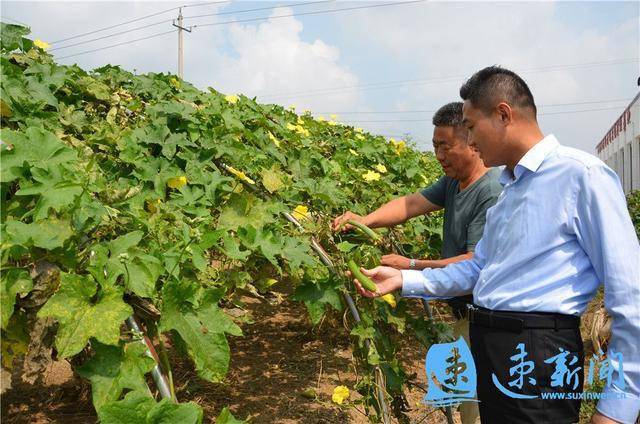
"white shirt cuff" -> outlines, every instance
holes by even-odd
[[[423,282],[425,278],[423,276],[421,271],[415,270],[401,270],[402,278],[402,286],[401,297],[422,297],[428,294],[425,289]]]

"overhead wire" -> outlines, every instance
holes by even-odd
[[[80,41],[75,43],[52,48],[50,51],[55,51],[86,44],[105,39],[117,36],[168,23],[176,21],[173,19],[166,19],[164,20],[155,22],[117,32],[87,40]],[[228,14],[247,13],[256,11],[273,9],[273,5],[272,7],[267,7],[250,9],[246,9],[235,11],[229,11],[203,15],[200,16],[213,16]],[[282,7],[294,7],[336,1],[334,0],[320,0],[322,1],[306,2],[302,2],[282,5]],[[175,7],[162,12],[147,16],[152,16],[176,9]],[[86,35],[93,33],[99,32],[102,30],[97,30],[83,34]],[[199,17],[199,16],[187,16],[182,18],[185,19]],[[107,28],[113,28],[125,24],[119,24]],[[223,3],[227,1],[216,2],[219,3]],[[137,20],[145,19],[143,18],[138,18]],[[69,39],[78,37],[70,37]]]
[[[281,100],[302,97],[312,97],[320,95],[337,94],[344,92],[346,90],[360,90],[358,91],[371,90],[393,88],[405,85],[420,85],[432,83],[457,82],[468,78],[469,74],[465,75],[461,75],[444,77],[434,77],[415,79],[410,79],[382,82],[350,85],[328,88],[307,90],[295,92],[266,94],[256,93],[256,96],[265,101]],[[590,62],[575,64],[547,66],[545,67],[525,69],[518,73],[524,74],[541,73],[567,69],[575,69],[614,65],[630,63],[637,63],[640,58],[636,57],[634,58],[626,58],[597,62]]]
[[[231,0],[220,0],[222,1],[217,1],[194,4],[191,5],[189,4],[174,7],[166,9],[153,13],[129,20],[116,24],[108,26],[87,32],[68,37],[58,40],[51,42],[52,45],[93,34],[115,28],[156,16],[176,10],[180,9],[180,8],[197,7],[208,5],[226,3]]]
[[[409,4],[424,2],[428,0],[413,0],[409,1],[370,5],[336,9],[324,10],[309,12],[305,12],[288,14],[239,20],[226,21],[207,24],[200,24],[192,25],[191,28],[202,27],[206,27],[214,25],[224,25],[236,23],[241,23],[258,21],[305,15],[313,15],[338,12],[382,7]],[[153,34],[149,36],[143,37],[137,39],[89,50],[61,57],[59,59],[67,58],[86,54],[123,45],[164,35],[169,32],[162,32],[164,33]],[[50,50],[52,51],[57,50],[107,38],[117,35],[122,35],[140,29],[146,28],[163,23],[169,22],[169,20],[166,21],[153,23],[140,27],[120,32],[109,36],[105,36],[67,46],[63,46],[56,48]],[[318,2],[310,2],[306,4],[320,3]],[[174,10],[174,8],[167,10]],[[164,13],[165,11],[157,13]],[[92,32],[97,32],[98,30]]]

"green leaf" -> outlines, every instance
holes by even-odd
[[[2,269],[0,280],[0,295],[1,317],[1,326],[4,331],[13,312],[17,294],[24,296],[31,291],[33,287],[33,283],[28,271],[20,268]]]
[[[101,291],[97,301],[93,301],[97,288],[92,276],[62,273],[60,287],[38,313],[39,317],[53,317],[59,322],[59,328],[55,343],[60,358],[64,358],[78,354],[84,347],[92,336],[102,343],[110,345],[117,345],[119,341],[121,324],[132,312],[131,307],[123,302],[121,289],[114,287]]]
[[[339,242],[336,246],[340,252],[347,253],[354,249],[354,248],[358,246],[357,244],[354,244],[347,241]]]
[[[244,420],[239,420],[234,417],[231,413],[228,407],[225,407],[220,413],[216,419],[216,424],[244,424],[248,422]]]
[[[153,255],[138,254],[129,262],[125,262],[126,278],[125,283],[127,288],[140,297],[146,297],[150,298],[155,297],[156,292],[155,287],[157,281],[164,269],[161,261]]]
[[[0,45],[3,51],[12,51],[18,49],[25,51],[29,50],[32,46],[32,42],[24,37],[30,33],[30,29],[19,25],[7,24],[2,22],[0,25]]]
[[[58,220],[53,217],[48,219],[39,221],[35,223],[27,224],[17,221],[8,221],[4,227],[5,237],[3,237],[4,241],[10,244],[28,247],[34,246],[49,250],[63,246],[64,242],[74,234],[72,229],[67,221]]]
[[[108,242],[108,248],[112,257],[116,257],[122,254],[127,252],[130,248],[138,245],[142,238],[144,234],[142,231],[133,231]]]
[[[99,343],[91,343],[95,354],[90,360],[77,369],[79,375],[91,381],[93,402],[95,408],[99,410],[105,403],[118,400],[125,389],[136,390],[148,392],[145,375],[151,371],[155,365],[153,359],[146,355],[146,346],[138,341],[120,346],[112,346]]]
[[[77,153],[65,145],[52,133],[41,128],[28,127],[24,133],[3,129],[1,135],[4,143],[0,147],[0,159],[2,166],[0,173],[0,182],[10,182],[23,175],[25,171],[29,166],[47,169],[48,167],[59,164],[68,164],[77,160]]]
[[[342,306],[340,293],[334,285],[335,283],[330,280],[324,280],[317,283],[311,280],[306,280],[296,288],[292,298],[297,301],[303,301],[309,313],[311,320],[314,325],[319,322],[326,310],[327,306],[331,306],[338,311],[342,310]]]
[[[101,424],[201,424],[203,415],[202,408],[193,402],[176,404],[167,399],[163,399],[158,403],[147,393],[139,391],[133,391],[128,393],[123,400],[114,402],[107,403],[97,411]]]
[[[163,303],[162,315],[159,325],[159,330],[163,332],[175,330],[186,344],[188,352],[193,359],[199,376],[209,381],[216,382],[222,381],[227,371],[230,357],[229,346],[224,333],[240,335],[239,328],[231,323],[229,318],[220,314],[216,305],[206,304],[196,308],[192,303],[197,292],[195,283],[170,281],[163,288]],[[206,294],[203,299],[207,299]]]

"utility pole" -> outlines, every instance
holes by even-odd
[[[182,7],[179,8],[179,13],[177,21],[178,22],[177,26],[175,20],[173,22],[173,26],[178,28],[178,76],[183,80],[183,37],[182,30],[186,31],[190,33],[193,29],[191,27],[187,28],[183,27]]]

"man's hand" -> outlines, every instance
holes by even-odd
[[[345,221],[352,220],[366,225],[363,219],[365,218],[350,211],[348,211],[333,220],[332,225],[332,230],[336,231],[340,229],[343,231],[349,231],[353,227],[349,224]]]
[[[603,415],[598,412],[595,412],[591,420],[591,424],[618,424],[618,422],[607,417]]]
[[[378,266],[370,270],[361,268],[362,273],[372,279],[372,281],[376,284],[378,291],[374,293],[363,288],[359,282],[354,278],[354,283],[359,293],[363,296],[372,298],[381,296],[402,288],[402,276],[399,270],[389,267]],[[347,275],[351,277],[351,273],[347,271]]]
[[[391,254],[382,256],[381,261],[381,265],[391,267],[399,270],[406,269],[410,269],[410,259],[400,255],[394,254]]]

